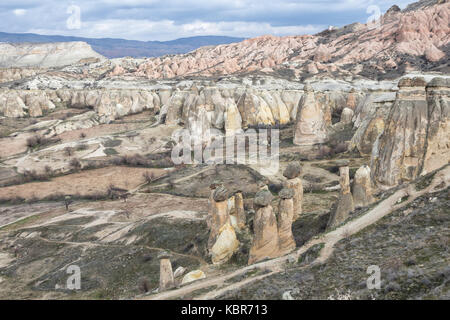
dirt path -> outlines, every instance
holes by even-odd
[[[319,257],[310,264],[322,263],[328,259],[334,250],[334,245],[339,241],[354,234],[378,221],[390,213],[407,205],[419,197],[429,192],[444,181],[445,186],[442,189],[447,187],[450,183],[450,165],[435,175],[431,184],[426,188],[419,191],[415,190],[415,182],[397,191],[386,199],[381,202],[374,208],[362,216],[343,225],[332,231],[310,241],[293,253],[289,255],[238,269],[228,274],[195,282],[177,289],[142,298],[143,299],[172,299],[184,296],[197,290],[215,286],[222,286],[196,298],[203,299],[213,299],[226,291],[235,289],[269,275],[281,272],[283,269],[283,264],[289,259],[295,259],[296,262],[298,257],[316,244],[324,243],[324,247],[321,251]],[[271,271],[270,273],[245,279],[229,285],[224,285],[226,281],[254,269],[267,270]],[[397,201],[408,195],[409,199],[400,203]]]

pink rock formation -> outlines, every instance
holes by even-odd
[[[352,69],[364,61],[371,60],[370,68],[376,71],[390,71],[403,63],[402,55],[417,56],[417,66],[420,66],[420,57],[425,56],[428,61],[437,61],[446,56],[442,49],[450,42],[450,29],[449,24],[450,2],[442,2],[431,6],[419,5],[417,9],[400,11],[396,8],[392,8],[382,17],[379,27],[357,24],[350,25],[339,29],[325,31],[316,35],[278,37],[272,36],[263,36],[231,44],[200,48],[190,53],[168,57],[149,58],[139,63],[137,70],[130,73],[151,79],[170,78],[188,76],[201,76],[224,75],[262,70],[275,73],[282,69],[293,69],[295,74],[311,74],[337,72],[345,74],[363,72],[363,67]],[[122,75],[125,71],[116,66],[109,76]]]

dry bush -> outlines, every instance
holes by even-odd
[[[332,149],[329,147],[325,145],[321,145],[319,148],[319,154],[318,152],[319,159],[323,159],[328,157],[332,155]]]
[[[347,144],[344,142],[340,142],[338,143],[334,146],[333,151],[336,154],[343,153],[347,151]]]
[[[46,145],[54,142],[58,142],[60,140],[58,139],[53,139],[47,138],[41,135],[37,134],[33,136],[28,138],[26,141],[26,143],[27,147],[31,148],[35,148],[37,147]]]
[[[89,148],[87,144],[83,143],[80,143],[82,144],[78,144],[76,147],[76,150],[79,151],[87,150]]]
[[[145,277],[140,277],[138,281],[138,288],[141,293],[146,293],[150,291],[150,284],[147,278]]]
[[[152,183],[155,178],[155,174],[152,172],[147,172],[143,173],[143,176],[146,183]]]
[[[82,164],[81,163],[77,158],[73,158],[69,163],[70,167],[75,170],[80,170],[82,168]]]
[[[119,157],[113,159],[113,164],[118,165],[122,165],[134,167],[150,167],[165,168],[173,166],[173,163],[169,156],[162,159],[153,160],[139,154],[135,154],[133,155],[127,155]]]
[[[74,148],[70,147],[65,147],[64,150],[65,155],[69,157],[73,156],[74,152]]]

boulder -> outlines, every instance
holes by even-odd
[[[291,162],[291,164],[290,162],[285,170],[284,169],[283,175],[288,179],[292,179],[296,178],[301,175],[302,170],[301,166],[299,162]]]
[[[259,191],[255,196],[254,201],[254,205],[258,207],[264,207],[268,206],[271,202],[273,198],[273,197],[270,191],[266,190],[261,190],[263,191]]]
[[[181,283],[182,285],[195,281],[206,278],[206,276],[204,272],[200,270],[195,270],[186,274],[183,278]]]
[[[212,248],[211,247],[210,253],[212,258],[212,262],[216,265],[225,263],[229,260],[239,247],[239,241],[238,241],[234,230],[232,226],[227,223],[220,230],[216,241]]]
[[[184,275],[186,271],[186,268],[185,268],[181,266],[180,266],[175,270],[174,274],[174,278],[176,278],[180,277]]]
[[[340,122],[344,124],[351,124],[354,115],[354,111],[351,109],[346,107],[346,108],[343,109],[341,115]]]

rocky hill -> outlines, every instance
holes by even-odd
[[[133,57],[152,57],[173,54],[180,54],[189,52],[203,46],[210,46],[235,42],[239,42],[245,39],[241,38],[222,36],[200,36],[183,38],[167,41],[142,41],[119,39],[113,39],[105,38],[101,39],[77,37],[65,36],[57,36],[33,34],[29,33],[21,34],[0,32],[0,42],[17,43],[29,42],[30,43],[78,42],[85,42],[92,46],[95,51],[108,58]]]
[[[303,78],[318,74],[336,77],[359,76],[375,79],[392,78],[413,70],[448,72],[448,55],[450,36],[449,18],[450,8],[448,1],[422,1],[402,12],[396,5],[384,14],[378,24],[353,24],[337,29],[327,30],[316,35],[279,37],[271,36],[264,36],[237,43],[212,47],[200,48],[188,54],[171,57],[147,59],[138,63],[137,68],[132,74],[154,79],[200,76],[220,76],[232,74],[245,74],[258,72],[292,78]],[[119,64],[113,75],[121,75],[128,74],[126,66]]]
[[[215,298],[276,299],[346,298],[403,299],[448,298],[448,188],[450,184],[450,75],[448,71],[448,1],[424,1],[412,5],[403,11],[394,6],[383,17],[380,30],[369,30],[367,25],[354,25],[306,37],[263,37],[234,44],[202,48],[188,54],[148,59],[104,59],[83,43],[12,46],[18,53],[0,73],[0,298],[52,299],[170,299]],[[367,268],[373,264],[381,268],[381,289],[373,291],[366,286]],[[67,266],[79,267],[83,272],[81,289],[73,290],[67,287]],[[279,132],[279,143],[267,138],[257,149],[270,144],[270,157],[255,154],[256,136]],[[183,133],[189,136],[181,145],[191,145],[196,151],[184,154],[196,157],[192,164],[175,160]],[[216,142],[212,164],[195,152],[211,150],[211,138]],[[235,157],[227,152],[239,146],[249,155]],[[35,67],[11,67],[14,63],[25,65],[33,60]],[[277,165],[274,171],[262,171],[267,163]]]
[[[93,50],[87,43],[81,42],[67,42],[65,43],[44,43],[40,44],[24,43],[17,44],[7,43],[0,43],[0,51],[1,55],[0,62],[0,67],[39,67],[43,68],[60,67],[82,62],[82,63],[103,61],[105,58]]]

